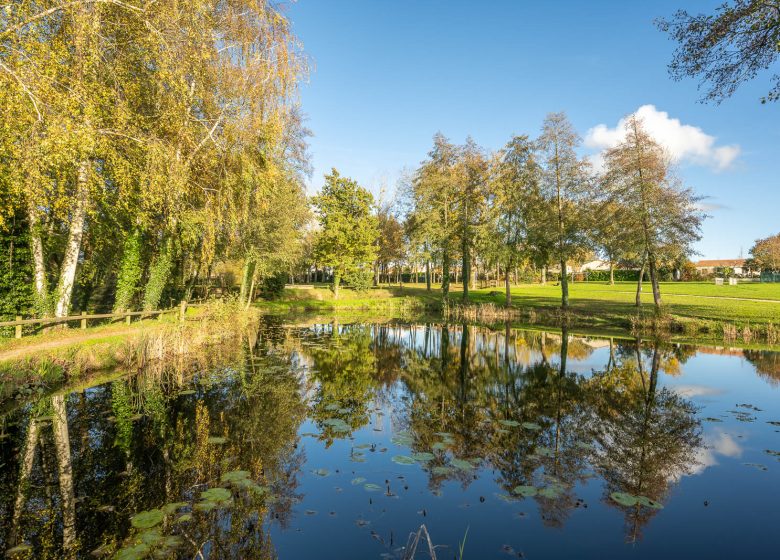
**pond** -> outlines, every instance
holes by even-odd
[[[460,324],[342,324],[338,321],[296,325],[268,319],[233,352],[222,352],[216,363],[177,360],[77,390],[21,400],[0,418],[0,551],[15,558],[193,558],[368,559],[451,558],[484,559],[775,557],[780,492],[780,353],[689,346],[647,341],[606,339],[506,328],[496,330]]]

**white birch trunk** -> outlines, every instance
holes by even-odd
[[[44,302],[46,297],[46,278],[43,251],[43,245],[40,232],[40,221],[37,209],[31,204],[28,211],[28,215],[30,227],[32,253],[34,269],[34,285],[36,298],[38,303]]]
[[[83,234],[89,197],[88,175],[89,163],[85,160],[79,164],[75,205],[72,213],[69,234],[62,263],[57,295],[58,299],[55,312],[55,317],[65,317],[69,312]]]
[[[53,431],[58,467],[60,491],[62,502],[63,528],[63,546],[66,558],[75,558],[76,546],[76,522],[75,499],[70,445],[65,396],[60,395],[52,397],[53,417]]]

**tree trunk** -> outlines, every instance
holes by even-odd
[[[446,249],[443,253],[442,262],[442,271],[441,275],[442,293],[445,298],[448,297],[450,284],[449,280],[450,268],[450,258],[449,251]]]
[[[339,274],[334,271],[333,276],[333,287],[334,299],[338,300],[339,294],[340,278]]]
[[[636,296],[635,303],[636,307],[641,307],[641,300],[642,284],[645,267],[646,261],[644,254],[643,257],[638,279],[636,292]]]
[[[561,284],[562,300],[562,308],[567,308],[569,304],[568,277],[566,260],[562,258],[560,262],[561,270],[560,280]]]
[[[430,292],[431,290],[431,279],[430,262],[427,258],[426,261],[426,268],[425,272],[426,284],[426,291]]]
[[[651,283],[653,294],[654,302],[656,309],[660,309],[662,304],[659,284],[658,279],[657,264],[655,254],[651,252],[648,255],[648,261]]]
[[[547,264],[542,267],[541,277],[541,281],[542,285],[546,285],[547,279]]]
[[[463,290],[462,299],[464,302],[468,301],[469,295],[469,287],[471,270],[470,253],[470,249],[465,241],[463,245],[462,268],[462,274]]]
[[[610,264],[609,262],[610,270],[610,282],[609,280],[610,285],[614,285],[614,267],[613,262],[610,258]]]
[[[507,308],[511,308],[511,294],[510,275],[511,263],[505,268],[505,281],[506,301],[505,303]]]
[[[8,540],[9,548],[13,547],[19,544],[19,528],[25,501],[26,495],[29,485],[29,479],[33,468],[35,455],[39,437],[40,425],[38,421],[34,418],[30,418],[23,450],[19,477],[17,484],[17,491],[14,508],[9,539]]]
[[[88,183],[89,167],[89,162],[85,160],[79,163],[77,180],[75,204],[70,220],[70,228],[67,243],[65,248],[57,294],[58,299],[55,312],[56,317],[66,317],[69,311],[80,251],[86,217],[86,213],[89,200],[89,187]]]
[[[58,467],[60,492],[62,500],[63,532],[63,547],[68,558],[75,558],[76,548],[76,521],[75,498],[70,446],[65,397],[61,395],[52,397],[53,419],[53,431]]]
[[[43,251],[43,244],[41,236],[41,225],[37,209],[30,203],[28,211],[28,216],[31,239],[31,248],[33,261],[34,275],[34,290],[36,301],[36,307],[39,314],[44,315],[48,314],[45,304],[47,295],[46,280],[46,276]]]

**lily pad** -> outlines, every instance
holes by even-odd
[[[474,465],[468,461],[463,459],[456,458],[451,460],[452,466],[461,470],[470,470],[474,469]]]
[[[135,545],[124,548],[118,551],[114,558],[117,560],[141,560],[147,558],[150,552],[150,548],[148,544],[140,543]]]
[[[397,455],[392,457],[392,462],[403,465],[412,465],[416,463],[415,459],[411,457],[403,455]]]
[[[383,489],[382,487],[376,484],[371,483],[367,483],[363,486],[366,491],[373,491],[371,492],[378,491],[382,491]]]
[[[436,442],[432,445],[432,449],[441,451],[446,450],[448,446],[443,442]]]
[[[183,523],[192,520],[193,515],[189,513],[185,513],[178,517],[174,522],[175,523]]]
[[[316,469],[312,471],[312,473],[317,475],[323,477],[329,476],[330,472],[326,469],[320,468],[321,469]]]
[[[141,512],[131,518],[131,522],[132,526],[138,529],[147,529],[158,525],[164,519],[164,513],[159,508],[147,511]]]
[[[452,473],[453,472],[453,468],[452,467],[444,466],[436,466],[432,468],[432,473],[439,476],[446,476]]]
[[[190,505],[186,502],[175,502],[166,504],[161,508],[164,514],[171,514],[175,512],[185,506]]]
[[[414,443],[414,439],[409,433],[401,432],[396,434],[391,438],[391,442],[396,445],[401,446],[409,446]]]
[[[564,491],[564,487],[555,484],[540,489],[537,491],[538,495],[549,499],[557,499],[562,495]]]
[[[213,436],[208,438],[208,443],[216,445],[221,445],[226,443],[227,442],[227,438],[219,436]]]
[[[196,393],[196,391],[194,390],[183,390],[178,393],[181,396],[191,395]]]
[[[637,497],[631,494],[623,492],[613,492],[609,495],[614,501],[623,506],[629,507],[637,505],[639,501]]]
[[[536,487],[528,485],[519,485],[514,487],[512,491],[514,493],[526,497],[531,497],[537,495],[538,491]]]
[[[353,479],[352,478],[351,483],[353,485],[359,485],[365,482],[366,479],[363,477],[357,477]]]
[[[637,496],[637,501],[640,505],[654,509],[663,509],[664,505],[645,496]]]
[[[200,496],[202,500],[216,503],[218,504],[226,502],[230,500],[232,495],[229,489],[218,487],[214,487],[202,492]]]
[[[529,422],[524,422],[523,421],[522,426],[526,429],[534,431],[538,431],[542,429],[540,425],[535,423]]]
[[[521,425],[521,423],[517,421],[509,419],[501,419],[503,420],[499,420],[499,423],[505,426],[510,427],[516,427]]]
[[[241,470],[237,470],[222,474],[220,481],[224,483],[228,483],[240,485],[246,481],[247,481],[250,475],[249,471]]]
[[[417,452],[413,453],[411,457],[416,461],[421,462],[425,462],[433,460],[436,457],[432,453],[426,452]]]

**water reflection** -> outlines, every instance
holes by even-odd
[[[377,441],[353,446],[338,468],[365,479],[361,464],[382,455],[400,465],[414,463],[426,476],[427,492],[418,497],[420,509],[453,481],[464,491],[482,479],[490,480],[498,500],[531,504],[543,526],[565,528],[574,511],[589,507],[579,491],[592,480],[598,481],[601,505],[624,516],[624,539],[634,543],[670,498],[671,489],[685,476],[717,464],[717,457],[735,457],[735,440],[726,433],[705,442],[696,406],[686,393],[659,384],[660,374],[679,375],[694,349],[651,342],[602,340],[506,328],[496,331],[465,325],[342,324],[334,322],[296,328],[268,321],[232,353],[222,352],[219,365],[206,367],[190,363],[156,364],[139,373],[70,394],[63,393],[22,404],[3,418],[0,445],[0,516],[3,520],[0,548],[22,557],[53,558],[100,556],[145,557],[263,558],[286,557],[272,540],[273,531],[296,530],[296,517],[308,502],[302,481],[330,474],[307,463],[307,449],[320,444],[322,454],[358,432]],[[389,478],[380,490],[392,498],[400,491]],[[309,553],[321,558],[322,543],[311,541]],[[757,354],[746,357],[761,364],[777,359]],[[587,367],[598,349],[603,364]],[[132,517],[140,512],[154,512],[146,518]],[[225,487],[225,494],[206,491]]]

